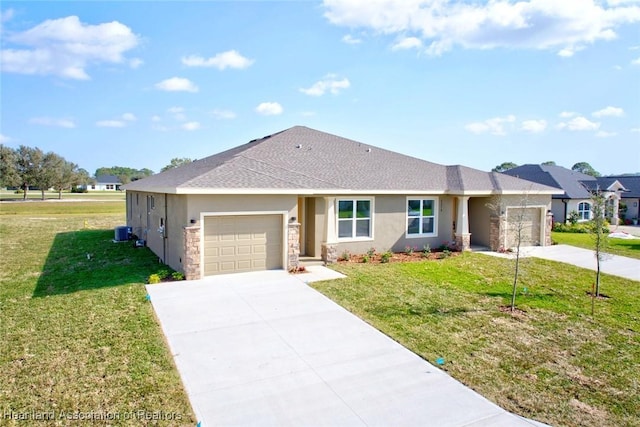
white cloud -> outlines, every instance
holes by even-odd
[[[632,60],[631,63],[633,65],[640,65],[640,56],[639,58]]]
[[[137,119],[137,117],[132,113],[125,113],[121,116],[123,120],[128,121],[136,121]]]
[[[392,46],[392,50],[396,51],[397,50],[418,49],[422,47],[422,42],[419,38],[415,37],[404,37],[401,39]]]
[[[350,87],[350,81],[346,78],[338,80],[336,74],[328,74],[321,80],[315,83],[309,88],[300,88],[299,90],[303,93],[312,96],[322,96],[328,91],[335,95],[340,93],[341,89],[345,89]]]
[[[620,117],[624,115],[624,110],[621,108],[610,106],[605,107],[605,108],[592,113],[593,116],[598,118],[610,116],[616,117]]]
[[[599,129],[600,123],[590,121],[582,116],[578,116],[573,118],[567,122],[562,122],[555,126],[559,129],[566,129],[572,131],[593,131]]]
[[[132,58],[129,62],[129,66],[134,69],[136,69],[140,67],[140,66],[144,64],[144,62],[142,59],[138,58]]]
[[[14,17],[15,13],[16,12],[12,9],[10,8],[3,11],[0,10],[0,22],[6,22],[10,20]]]
[[[355,38],[349,34],[347,34],[342,38],[342,42],[349,44],[356,45],[354,44],[359,44],[363,41],[361,39]]]
[[[185,123],[181,126],[183,130],[193,131],[199,129],[200,129],[201,126],[199,122],[193,121]]]
[[[640,22],[640,7],[628,1],[606,4],[599,0],[552,0],[488,1],[420,0],[388,0],[366,1],[342,0],[324,0],[325,16],[331,23],[352,29],[359,28],[371,29],[377,33],[399,35],[412,35],[420,38],[427,47],[426,52],[433,55],[439,55],[457,46],[469,49],[491,49],[500,47],[522,49],[546,49],[560,51],[568,55],[599,40],[611,40],[617,37],[616,30],[620,27]]]
[[[39,125],[45,126],[66,128],[71,129],[69,128],[74,128],[77,126],[73,120],[64,118],[62,119],[47,117],[37,117],[29,119],[29,123]]]
[[[613,68],[617,71],[618,71],[622,70],[622,66],[618,65],[614,65]]]
[[[640,133],[640,128],[632,128],[631,127],[630,132],[636,133]]]
[[[237,50],[231,50],[225,52],[219,53],[212,57],[206,58],[196,55],[192,55],[182,58],[182,63],[187,66],[192,67],[214,67],[223,70],[227,68],[243,69],[247,68],[253,64],[254,60],[243,57]]]
[[[228,120],[235,119],[237,116],[235,112],[229,110],[225,110],[215,109],[210,113],[214,116],[213,117],[219,120]]]
[[[500,136],[506,135],[505,124],[514,123],[516,119],[514,115],[507,115],[509,116],[492,118],[481,122],[475,122],[467,124],[465,127],[466,130],[472,133],[478,134],[489,133],[493,135]]]
[[[13,139],[5,135],[1,134],[0,135],[0,143],[6,143],[12,141]]]
[[[526,120],[521,123],[521,130],[533,133],[539,133],[544,131],[547,127],[547,122],[544,120]]]
[[[279,103],[275,102],[263,102],[256,107],[256,112],[262,115],[268,116],[271,115],[280,115],[283,111],[283,107]]]
[[[566,47],[562,49],[558,52],[558,56],[563,57],[572,57],[577,52],[584,50],[585,46],[569,46],[571,47]]]
[[[616,136],[617,134],[616,132],[598,131],[595,136],[599,138],[606,138]]]
[[[156,123],[161,121],[161,117],[157,115],[153,115],[151,118],[152,123],[153,122],[157,122]]]
[[[125,122],[121,120],[102,120],[96,122],[96,126],[101,127],[122,128],[126,126]]]
[[[194,83],[187,79],[178,77],[174,77],[162,81],[156,84],[155,87],[160,90],[167,91],[175,91],[198,92],[199,88]]]
[[[24,46],[28,48],[8,48],[1,51],[1,71],[23,74],[38,75],[56,75],[64,78],[86,80],[90,78],[86,70],[89,65],[104,63],[121,63],[125,61],[124,53],[138,45],[140,39],[126,26],[116,21],[95,25],[81,23],[77,16],[48,20],[26,31],[13,34],[5,38],[5,44]]]
[[[185,121],[187,118],[186,114],[183,112],[185,111],[183,107],[179,107],[175,106],[168,109],[167,110],[168,113],[172,115],[175,120],[181,121]]]
[[[578,113],[574,112],[564,111],[559,114],[559,117],[564,118],[569,118],[574,117],[578,115]]]

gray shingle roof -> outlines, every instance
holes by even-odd
[[[553,192],[554,189],[503,175],[485,172],[461,166],[446,166],[419,159],[301,126],[297,126],[278,133],[259,139],[217,154],[126,185],[126,190],[175,193],[218,193],[227,192],[242,193],[272,191],[322,194],[356,192],[378,193],[393,192],[447,193],[482,192],[486,193],[507,192]]]
[[[95,180],[97,183],[110,184],[121,184],[120,180],[117,176],[113,175],[99,175],[98,177],[97,175]]]
[[[624,186],[627,191],[622,193],[622,198],[640,198],[640,176],[625,175],[609,176],[608,178],[613,178],[617,180]]]
[[[530,164],[526,164],[503,172],[504,174],[524,179],[541,184],[558,188],[564,190],[564,194],[554,195],[553,198],[587,199],[592,196],[581,182],[586,181],[597,181],[594,177],[559,166]]]

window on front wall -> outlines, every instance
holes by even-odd
[[[112,190],[114,189],[114,185],[112,184],[107,184],[106,187],[107,190]]]
[[[372,220],[371,211],[371,200],[364,199],[362,200],[354,199],[356,200],[338,200],[338,238],[345,239],[368,238],[372,237],[372,229],[371,224]]]
[[[407,199],[407,236],[417,236],[434,235],[436,231],[436,199]]]
[[[579,219],[582,220],[589,220],[591,216],[590,213],[591,209],[591,205],[586,202],[582,202],[578,204],[578,211]]]

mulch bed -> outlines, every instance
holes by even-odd
[[[452,251],[449,252],[435,251],[425,254],[417,251],[409,253],[403,252],[397,253],[393,253],[387,262],[393,263],[402,262],[413,262],[431,260],[439,260],[460,255],[460,253]],[[377,253],[370,257],[366,254],[351,254],[348,260],[341,257],[338,259],[338,263],[365,263],[378,264],[382,263],[382,254]]]

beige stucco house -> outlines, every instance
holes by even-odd
[[[373,246],[378,251],[400,251],[409,246],[422,249],[426,244],[435,249],[443,244],[454,244],[464,251],[475,245],[496,249],[513,245],[513,237],[509,231],[509,220],[516,213],[527,213],[523,245],[550,245],[550,220],[551,196],[559,190],[497,173],[490,173],[462,166],[444,166],[304,127],[297,126],[180,167],[126,185],[127,223],[132,229],[162,261],[191,279],[222,273],[295,267],[302,256],[334,262],[342,252],[363,253]]]

